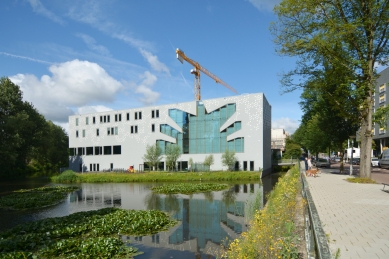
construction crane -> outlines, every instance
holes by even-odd
[[[223,81],[203,67],[197,62],[189,58],[185,55],[183,51],[177,48],[176,50],[177,58],[182,64],[184,60],[186,61],[190,64],[194,66],[195,67],[191,70],[191,74],[194,74],[195,78],[194,85],[194,90],[195,100],[197,101],[201,100],[200,85],[200,71],[212,78],[216,83],[220,83],[221,84],[232,91],[236,93],[238,93],[236,90]]]

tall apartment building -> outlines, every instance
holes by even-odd
[[[69,167],[76,171],[94,171],[113,170],[119,168],[127,169],[131,165],[137,170],[148,170],[143,158],[147,145],[158,144],[164,153],[167,146],[176,144],[180,147],[182,154],[178,161],[178,170],[186,170],[190,159],[201,164],[207,155],[213,154],[215,161],[210,170],[226,170],[221,161],[222,154],[226,149],[235,151],[238,159],[235,168],[240,170],[255,171],[263,168],[263,176],[271,172],[271,107],[263,93],[256,93],[230,97],[132,109],[69,116],[69,146],[71,155],[69,159]],[[165,159],[163,159],[159,169],[166,169]]]
[[[389,67],[379,73],[379,78],[377,79],[374,98],[374,108],[373,113],[378,107],[389,105],[388,99],[387,97],[389,93]],[[377,124],[374,125],[373,130],[373,139],[376,144],[376,155],[381,154],[384,147],[389,147],[389,134],[387,129],[389,128],[389,121],[386,128],[381,127]]]

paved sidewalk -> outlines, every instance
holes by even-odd
[[[345,175],[335,174],[333,169],[321,169],[322,173],[315,177],[307,177],[308,185],[320,218],[325,233],[329,234],[330,246],[333,257],[338,248],[340,248],[340,259],[356,258],[373,259],[377,258],[384,259],[389,259],[389,193],[382,191],[382,184],[362,184],[350,183],[344,180],[350,176]]]

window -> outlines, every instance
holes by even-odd
[[[121,154],[121,145],[116,145],[118,146],[113,146],[113,154]]]
[[[139,112],[135,112],[135,120],[139,120],[137,119],[141,120],[142,118],[142,113],[140,110]]]
[[[86,147],[86,155],[93,155],[93,147]]]
[[[108,126],[107,131],[107,135],[110,135],[110,128]]]
[[[152,110],[151,117],[154,118],[155,116],[155,112],[156,111]]]
[[[69,148],[69,152],[70,156],[75,156],[76,154],[76,149],[74,148]]]
[[[385,98],[386,100],[385,95],[385,94],[379,97],[379,102],[380,104],[385,102]]]
[[[380,86],[379,89],[379,93],[385,92],[385,84],[384,84]]]
[[[92,119],[94,125],[96,123],[96,119],[94,115]]]
[[[82,135],[84,138],[86,134],[85,133],[85,129],[83,129],[82,131]]]
[[[151,131],[154,132],[155,132],[155,124],[152,124],[151,127]]]
[[[107,121],[109,124],[110,120],[110,115],[108,115],[107,117]]]
[[[111,155],[112,153],[112,147],[110,146],[104,146],[104,155]]]
[[[114,135],[114,127],[111,127],[111,135]]]
[[[104,123],[106,123],[106,116],[104,116]]]
[[[100,123],[104,122],[103,121],[103,116],[100,116]]]
[[[96,171],[96,164],[93,164],[93,171]]]
[[[118,121],[118,114],[115,114],[115,122]]]
[[[77,154],[78,156],[85,155],[85,149],[83,147],[79,147],[77,151]]]
[[[76,118],[76,126],[80,125],[79,124],[79,120],[80,119]]]
[[[99,164],[95,164],[97,165],[97,171],[99,171]]]
[[[119,121],[123,120],[122,119],[122,117],[120,113],[119,115]]]
[[[92,164],[90,164],[90,170],[88,171],[92,171]]]
[[[120,121],[121,121],[121,114],[115,114],[115,122]]]
[[[96,136],[99,136],[99,129],[96,129]]]
[[[114,134],[117,135],[118,135],[118,127],[115,127],[114,130],[115,130]]]
[[[134,132],[134,126],[131,126],[131,134],[135,133]]]
[[[135,126],[135,133],[138,133],[138,126]]]
[[[79,136],[78,130],[76,130],[76,138],[80,137]]]
[[[86,125],[89,125],[89,117],[86,117]]]
[[[128,122],[130,119],[130,113],[128,113],[126,114],[127,120]]]
[[[96,146],[94,149],[94,154],[97,155],[102,155],[102,147],[100,146]]]
[[[110,166],[111,172],[113,169],[113,163],[111,163]]]
[[[156,110],[156,118],[159,118],[159,110]]]

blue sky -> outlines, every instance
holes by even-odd
[[[270,23],[277,20],[271,10],[279,0],[203,0],[193,1],[177,0],[161,1],[109,0],[105,1],[41,0],[7,0],[1,2],[0,15],[2,41],[0,45],[0,76],[6,76],[21,87],[25,100],[31,102],[45,117],[67,129],[68,115],[182,102],[194,100],[193,86],[194,78],[190,73],[191,65],[187,63],[182,64],[176,59],[175,48],[181,48],[188,57],[198,62],[205,68],[237,90],[239,94],[263,92],[272,106],[272,128],[285,128],[291,134],[298,126],[302,113],[298,104],[301,91],[281,95],[280,74],[294,68],[295,59],[277,56],[269,29]],[[236,94],[202,74],[201,79],[201,99],[207,99],[232,96]]]

